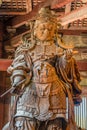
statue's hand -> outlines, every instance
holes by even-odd
[[[14,82],[12,85],[12,87],[17,87],[23,84],[26,80],[27,79],[25,79],[21,80],[21,81],[17,83],[18,82]]]
[[[25,79],[23,80],[16,84],[17,83],[13,83],[12,88],[13,86],[13,88],[11,92],[12,93],[14,93],[19,94],[23,92],[25,85],[25,80],[27,79]]]
[[[9,66],[7,70],[8,73],[11,74],[13,70],[13,67],[11,66]]]
[[[18,75],[12,75],[11,77],[11,81],[12,87],[19,87],[17,86],[21,85],[22,81],[26,78],[24,76]]]

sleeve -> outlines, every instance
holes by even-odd
[[[82,90],[82,89],[79,83],[81,80],[80,75],[77,64],[74,58],[73,59],[73,68],[74,66],[73,71],[74,69],[73,76],[73,85],[72,83],[73,87],[73,90],[75,94],[81,94]]]
[[[30,73],[32,73],[30,69],[31,60],[30,62],[28,59],[28,64],[26,58],[28,56],[24,57],[26,56],[24,55],[28,55],[24,52],[22,52],[17,55],[16,53],[16,56],[13,61],[11,65],[8,69],[8,73],[10,69],[11,79],[12,88],[13,87],[17,87],[21,84],[24,83],[25,85],[26,86],[30,81],[32,74]]]
[[[81,80],[80,73],[75,59],[73,57],[74,63],[74,69],[77,81],[80,82]]]

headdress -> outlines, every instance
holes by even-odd
[[[43,21],[49,21],[54,23],[57,24],[57,20],[54,14],[53,15],[53,11],[50,10],[49,7],[44,7],[40,9],[36,17],[36,20]]]
[[[65,45],[65,44],[58,35],[58,30],[61,25],[61,21],[58,21],[57,17],[56,16],[54,11],[50,11],[52,10],[48,7],[44,7],[40,9],[37,16],[36,17],[36,24],[39,24],[40,21],[40,23],[43,22],[52,22],[53,26],[54,24],[56,28],[56,39],[55,39],[57,42],[58,46],[59,46],[64,49],[71,49],[75,47],[72,45]]]
[[[54,12],[48,7],[44,7],[40,9],[36,17],[35,16],[35,21],[31,23],[33,23],[31,28],[33,29],[31,29],[33,34],[34,30],[37,26],[38,25],[41,23],[46,22],[50,22],[54,25],[52,26],[55,26],[56,32],[55,37],[55,41],[57,41],[58,46],[59,46],[64,49],[71,49],[75,47],[72,45],[68,46],[70,45],[65,45],[64,41],[63,43],[60,37],[58,37],[58,28],[61,26],[60,21],[58,21]],[[23,38],[27,36],[26,34]],[[35,22],[35,27],[34,25]]]

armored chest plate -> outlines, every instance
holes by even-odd
[[[45,60],[50,58],[57,54],[58,54],[58,48],[55,44],[48,42],[44,43],[41,43],[43,44],[39,43],[37,44],[34,49],[30,51],[30,55],[32,59],[33,62],[40,60]]]

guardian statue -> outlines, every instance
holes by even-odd
[[[64,44],[58,35],[58,22],[56,18],[49,8],[47,7],[45,8],[41,8],[37,15],[35,20],[31,21],[32,31],[31,29],[31,34],[26,34],[22,36],[22,40],[23,42],[17,49],[15,53],[15,57],[12,64],[11,65],[8,69],[8,71],[11,75],[11,79],[12,89],[11,93],[15,94],[16,100],[14,103],[11,117],[11,121],[9,123],[9,130],[76,130],[76,126],[74,116],[74,104],[79,104],[81,100],[80,97],[81,92],[81,88],[79,84],[80,78],[80,76],[75,59],[73,57],[74,52],[73,50],[73,46],[68,46]]]

